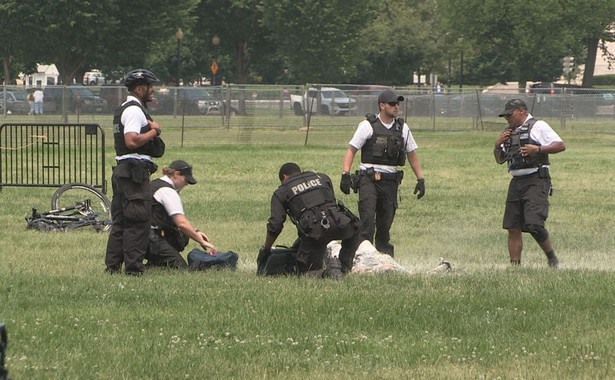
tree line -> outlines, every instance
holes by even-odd
[[[217,78],[236,83],[290,84],[315,83],[344,83],[406,85],[415,83],[414,74],[435,75],[455,83],[490,85],[498,82],[517,81],[522,85],[529,81],[553,81],[562,76],[562,59],[568,55],[574,56],[576,64],[586,64],[583,86],[592,86],[593,68],[597,54],[605,52],[605,42],[614,40],[615,0],[506,0],[279,0],[131,0],[1,0],[0,5],[0,22],[3,32],[0,54],[3,64],[3,83],[13,84],[18,73],[33,73],[37,63],[57,65],[62,83],[79,82],[85,72],[97,67],[114,79],[134,68],[143,67],[152,70],[165,82],[175,82],[179,74],[185,84],[212,77],[211,66],[215,59],[218,66]]]

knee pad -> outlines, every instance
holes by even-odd
[[[543,243],[549,236],[548,232],[543,226],[537,225],[528,225],[527,228],[528,231],[532,236],[538,243]]]

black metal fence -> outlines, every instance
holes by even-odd
[[[58,187],[68,183],[78,182],[90,185],[100,189],[105,193],[107,189],[105,166],[105,135],[102,127],[97,124],[47,124],[5,123],[0,126],[0,190],[5,186]]]

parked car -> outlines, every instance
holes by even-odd
[[[105,84],[105,80],[106,80],[105,76],[102,72],[98,71],[89,71],[84,74],[83,80],[83,84],[86,85],[100,85]]]
[[[201,87],[182,87],[178,88],[165,88],[158,90],[155,94],[158,101],[157,113],[163,113],[167,114],[172,113],[175,109],[177,113],[194,114],[220,114],[221,110],[221,102]],[[173,107],[177,105],[176,109]]]
[[[61,112],[63,105],[70,112],[80,112],[87,113],[104,112],[108,110],[107,101],[96,95],[88,88],[81,85],[73,85],[71,86],[46,86],[43,91],[44,95],[44,106],[45,112]]]
[[[291,109],[293,109],[296,115],[303,115],[306,110],[311,110],[311,113],[318,113],[326,115],[344,115],[355,114],[357,107],[357,100],[349,97],[346,93],[339,89],[331,87],[324,87],[318,90],[314,88],[310,88],[303,96],[299,95],[290,95],[291,99]]]
[[[27,92],[23,91],[6,91],[6,113],[29,113],[30,109],[29,103],[26,99]],[[0,110],[3,114],[5,111],[5,103],[4,92],[0,92]]]

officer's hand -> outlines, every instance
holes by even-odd
[[[422,178],[418,179],[413,194],[417,194],[418,193],[417,199],[419,199],[423,197],[425,193],[425,185],[424,180],[425,179]]]
[[[346,194],[350,194],[351,181],[350,174],[348,173],[343,173],[341,178],[340,187],[341,191]]]
[[[257,259],[257,274],[261,273],[264,268],[271,253],[271,249],[266,249],[263,244],[259,250],[259,253]]]

